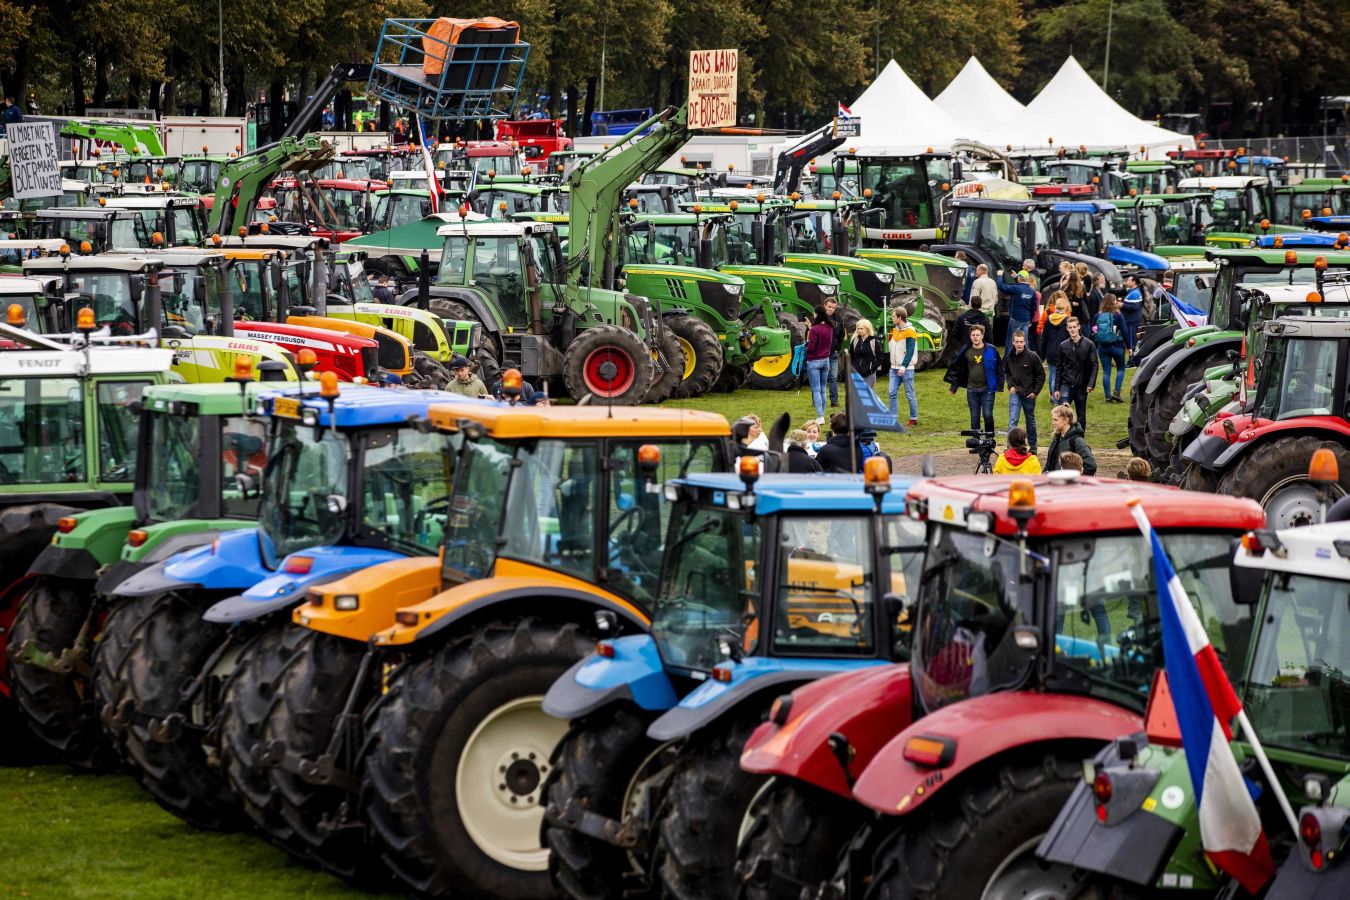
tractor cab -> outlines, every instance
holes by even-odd
[[[98,206],[54,207],[37,211],[29,225],[27,237],[37,239],[60,239],[82,253],[99,253],[114,249],[143,249],[153,246],[152,234],[144,220],[136,211],[108,206],[104,203]]]
[[[585,161],[599,154],[601,150],[590,148],[579,149],[574,147],[569,149],[555,151],[549,155],[547,162],[547,174],[554,176],[562,183],[566,183],[573,169]],[[645,180],[644,183],[653,183]]]
[[[43,332],[59,331],[59,323],[64,320],[65,300],[61,278],[54,275],[40,275],[34,272],[34,277],[27,277],[7,275],[0,277],[0,309],[8,311],[11,307],[18,306],[20,318],[32,329]]]
[[[1350,215],[1350,180],[1344,179],[1305,179],[1297,185],[1274,187],[1270,221],[1277,224],[1307,227],[1308,220],[1314,217],[1343,216]]]
[[[1179,190],[1184,192],[1209,191],[1213,194],[1211,209],[1213,219],[1212,232],[1243,233],[1249,235],[1256,232],[1261,221],[1271,217],[1271,189],[1267,180],[1259,177],[1229,175],[1218,177],[1185,178],[1179,183]]]
[[[510,183],[497,179],[480,179],[477,187],[469,192],[467,196],[472,209],[492,219],[509,220],[516,214],[548,211],[550,194],[556,193],[556,188],[546,188],[538,184]]]
[[[425,190],[391,188],[375,192],[369,229],[370,234],[383,232],[419,221],[432,213],[432,204],[430,193]]]
[[[221,167],[228,161],[228,156],[221,154],[210,155],[189,155],[182,157],[181,164],[176,186],[179,191],[189,194],[206,195],[213,195],[216,189]]]
[[[866,208],[883,210],[879,221],[868,221],[864,230],[864,242],[888,245],[892,242],[923,243],[940,240],[942,236],[942,200],[959,177],[954,173],[951,153],[930,152],[911,155],[872,154],[857,156],[859,192],[872,191]],[[848,157],[835,156],[836,170],[842,169]]]
[[[1202,145],[1194,149],[1186,149],[1179,147],[1174,151],[1167,151],[1166,155],[1168,159],[1181,168],[1184,173],[1190,173],[1197,178],[1218,178],[1234,174],[1228,163],[1232,162],[1236,165],[1236,150],[1206,149]]]
[[[199,204],[194,198],[160,195],[112,197],[107,200],[107,207],[132,210],[141,218],[143,229],[150,234],[149,246],[198,246],[205,240],[204,225]]]
[[[488,179],[489,174],[505,176],[519,176],[523,173],[520,157],[509,144],[499,141],[458,141],[454,143],[438,145],[433,155],[438,171],[442,171],[447,180],[461,182],[465,190],[472,190],[480,181]]]
[[[675,193],[671,185],[653,185],[637,183],[626,188],[623,195],[624,208],[629,209],[639,215],[652,215],[673,213],[677,211]],[[636,207],[632,202],[637,200]]]
[[[1127,182],[1124,171],[1115,161],[1110,160],[1085,158],[1071,159],[1064,158],[1045,162],[1042,167],[1043,174],[1053,178],[1058,178],[1070,184],[1081,185],[1090,185],[1098,197],[1108,199],[1126,196],[1130,186]]]
[[[52,277],[58,279],[63,302],[33,324],[53,332],[68,331],[76,324],[77,310],[87,307],[92,311],[96,328],[108,328],[114,337],[131,337],[150,327],[144,304],[152,278],[157,280],[164,267],[160,260],[148,256],[111,254],[95,256],[48,257],[24,260],[23,269],[27,277]]]
[[[1179,167],[1175,163],[1151,160],[1126,160],[1123,178],[1126,189],[1134,188],[1139,195],[1162,194],[1174,192],[1178,181],[1181,176]]]
[[[27,259],[40,258],[70,253],[71,247],[61,239],[30,240],[11,237],[9,238],[0,238],[0,273],[22,273],[22,262]]]
[[[1113,215],[1113,228],[1129,245],[1141,250],[1167,255],[1180,255],[1181,250],[1169,251],[1168,248],[1197,248],[1190,252],[1199,253],[1207,232],[1213,224],[1211,209],[1212,196],[1207,193],[1175,194],[1140,194],[1131,189],[1132,193],[1126,197],[1110,201],[1117,211]]]
[[[277,202],[275,214],[280,221],[299,224],[310,234],[336,243],[359,237],[371,230],[372,212],[371,204],[373,193],[386,187],[382,182],[347,179],[315,180],[302,180],[287,177],[275,180],[269,190]]]
[[[483,292],[502,318],[505,326],[529,331],[531,316],[527,287],[554,283],[559,279],[562,261],[555,231],[548,225],[534,224],[495,223],[444,225],[437,232],[444,242],[435,283],[437,287],[461,286]]]
[[[859,163],[853,159],[845,159],[842,175],[838,174],[833,166],[812,162],[807,166],[811,176],[810,195],[816,198],[825,199],[832,197],[837,190],[843,198],[857,198],[862,196],[862,188],[859,182]]]

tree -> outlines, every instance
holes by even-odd
[[[895,58],[915,83],[931,96],[935,96],[953,79],[971,55],[976,56],[989,72],[1006,87],[1011,87],[1022,68],[1022,35],[1026,24],[1022,0],[985,0],[979,3],[953,3],[946,0],[913,0],[903,6],[903,15],[890,14],[882,18],[880,30],[880,64]]]

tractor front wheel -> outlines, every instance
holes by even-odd
[[[778,317],[778,326],[786,329],[789,333],[790,347],[788,353],[777,356],[761,357],[754,362],[748,374],[747,386],[753,389],[766,390],[788,390],[797,386],[800,375],[794,375],[791,370],[794,350],[797,346],[805,343],[807,331],[805,323],[785,312]],[[754,314],[747,324],[751,328],[764,325],[766,319],[765,314],[761,311]]]
[[[208,725],[213,721],[221,688],[219,672],[210,673],[192,701],[185,701],[184,690],[213,660],[218,670],[228,655],[226,627],[202,620],[207,604],[199,599],[169,592],[135,631],[125,665],[131,719],[126,733],[129,755],[140,771],[143,783],[160,805],[187,822],[207,829],[233,829],[245,821],[238,799],[230,790],[221,771],[209,761],[203,740]]]
[[[518,621],[485,624],[404,669],[367,717],[366,732],[374,743],[366,758],[362,794],[367,800],[366,817],[383,848],[382,859],[403,882],[419,893],[522,900],[555,896],[548,874],[548,851],[541,843],[543,781],[551,768],[549,761],[567,725],[543,712],[542,699],[552,683],[594,646],[574,623],[560,625],[529,617]]]
[[[809,891],[809,896],[816,896],[818,887],[831,879],[837,867],[840,854],[857,825],[861,809],[855,802],[794,779],[776,777],[752,811],[749,827],[738,848],[736,868],[742,900],[765,900]]]
[[[500,366],[496,343],[478,317],[466,304],[443,298],[430,298],[428,302],[429,311],[440,318],[453,321],[480,322],[477,342],[470,350],[469,359],[478,365],[478,374],[485,384],[491,386],[500,375]]]
[[[27,716],[30,730],[72,767],[99,771],[110,762],[111,747],[102,731],[90,691],[89,668],[94,623],[89,584],[40,576],[21,605],[10,633],[10,676],[15,698]],[[47,656],[48,665],[38,665],[23,661],[27,652]],[[77,647],[83,633],[84,647]],[[57,664],[67,671],[57,671]]]
[[[741,388],[745,383],[751,370],[749,366],[743,365],[725,364],[713,388],[714,393],[732,393]]]
[[[566,349],[563,361],[564,376],[569,396],[578,401],[588,397],[596,404],[634,405],[643,401],[652,385],[654,371],[650,350],[630,331],[615,325],[601,324],[588,327],[581,331]]]
[[[739,766],[740,752],[760,720],[748,717],[708,726],[688,739],[675,763],[659,819],[659,834],[653,861],[661,896],[678,900],[731,900],[738,894],[735,873],[737,847],[746,832],[752,805],[767,783],[766,778],[743,771]]]
[[[1308,467],[1314,452],[1323,448],[1331,450],[1336,457],[1340,475],[1338,483],[1331,486],[1329,500],[1334,501],[1350,492],[1350,449],[1338,442],[1324,439],[1315,435],[1301,435],[1268,440],[1245,454],[1219,481],[1218,493],[1252,498],[1261,504],[1266,513],[1267,528],[1282,529],[1317,523],[1321,520],[1322,504],[1317,488],[1308,478]]]
[[[934,808],[918,815],[890,835],[877,852],[868,900],[936,900],[957,897],[995,898],[1076,896],[1078,884],[1072,868],[1038,860],[1034,852],[1080,778],[1082,769],[1078,760],[1048,756],[1011,762],[972,776],[967,783],[936,802]]]
[[[721,375],[724,364],[724,352],[716,334],[708,324],[692,316],[684,314],[674,314],[663,318],[666,328],[676,336],[684,355],[684,368],[680,383],[675,392],[675,398],[686,399],[701,396],[711,391]]]
[[[572,897],[599,900],[629,896],[636,890],[644,894],[649,890],[651,834],[638,835],[636,844],[627,850],[569,827],[563,822],[570,813],[590,812],[615,821],[650,821],[668,773],[672,747],[645,737],[651,718],[630,707],[603,709],[599,714],[574,722],[552,757],[553,768],[544,785],[548,809],[543,838],[549,849],[549,871],[556,884]]]
[[[118,600],[105,618],[93,656],[92,681],[92,697],[105,734],[122,762],[134,768],[127,746],[127,722],[124,715],[130,711],[125,665],[133,642],[133,635],[162,599],[160,595],[153,594]]]

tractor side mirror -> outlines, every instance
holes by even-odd
[[[129,277],[129,293],[133,304],[138,304],[142,299],[144,292],[144,276],[139,274],[131,274]]]
[[[1248,606],[1255,606],[1260,599],[1264,578],[1265,570],[1258,568],[1230,565],[1229,570],[1230,590],[1234,602]],[[1230,542],[1234,556],[1241,542],[1235,539]]]
[[[281,260],[277,257],[273,257],[269,262],[268,268],[271,286],[274,291],[279,291],[283,285],[284,279],[284,275]]]
[[[836,184],[842,184],[845,174],[845,161],[843,157],[836,156],[833,160],[832,165],[833,172]]]
[[[882,596],[882,602],[886,623],[895,624],[906,611],[910,604],[908,596],[892,592],[888,592]]]
[[[419,210],[422,218],[426,218],[432,214],[431,204],[429,200],[425,200],[420,202]]]

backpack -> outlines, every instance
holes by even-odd
[[[1115,317],[1113,313],[1102,312],[1097,314],[1096,325],[1096,343],[1100,345],[1111,345],[1122,342],[1123,338],[1115,324]]]

